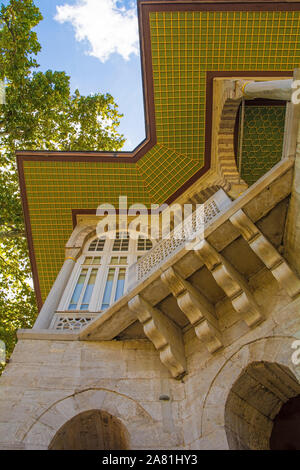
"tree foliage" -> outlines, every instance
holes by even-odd
[[[100,150],[113,151],[121,149],[125,140],[117,131],[121,116],[112,96],[108,93],[82,96],[77,89],[72,96],[70,89],[70,79],[63,71],[52,71],[40,72],[36,57],[41,49],[34,27],[43,19],[33,0],[10,0],[7,6],[1,4],[0,15],[0,80],[5,81],[6,103],[0,106],[0,275],[0,339],[5,342],[9,355],[13,349],[15,341],[15,333],[17,329],[31,327],[37,314],[35,299],[31,283],[31,274],[26,242],[16,167],[15,150]]]

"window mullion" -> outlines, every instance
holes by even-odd
[[[109,268],[110,267],[106,265],[108,264],[105,264],[102,269],[102,273],[103,277],[101,283],[100,281],[99,294],[97,305],[97,311],[98,311],[102,310],[102,306],[104,298],[105,289],[108,276]]]
[[[65,310],[69,310],[69,306],[75,289],[84,269],[86,273],[84,280],[78,301],[76,306],[76,310],[80,310],[85,303],[90,311],[101,311],[104,302],[105,309],[115,302],[116,296],[120,297],[127,292],[128,284],[128,269],[130,265],[136,262],[138,256],[143,256],[147,250],[147,240],[140,244],[141,250],[138,250],[139,246],[138,240],[130,237],[126,240],[116,236],[115,239],[106,238],[103,251],[97,252],[99,241],[95,244],[94,250],[88,251],[91,243],[84,250],[81,260],[73,271],[66,290],[62,298],[61,305],[63,305]],[[90,282],[93,282],[93,288],[84,301],[84,298]],[[94,257],[101,257],[100,264],[92,264]],[[85,264],[86,257],[91,257],[91,264]],[[119,258],[112,261],[117,264],[111,264],[113,256]],[[113,251],[114,246],[118,247],[118,251]],[[125,260],[120,259],[123,257],[127,259],[124,265]],[[90,302],[85,301],[88,297]],[[93,280],[91,278],[93,272]]]
[[[82,302],[83,297],[91,274],[92,266],[91,266],[87,268],[83,266],[83,269],[88,269],[87,272],[83,287],[79,298],[78,301],[77,306],[77,310],[81,310],[80,309]]]
[[[100,311],[101,309],[102,301],[104,293],[105,285],[105,280],[107,277],[107,265],[106,267],[104,256],[103,258],[103,263],[104,264],[99,267],[98,274],[96,279],[96,283],[94,297],[94,306],[95,311]]]
[[[77,261],[73,269],[68,282],[65,290],[63,294],[60,302],[58,307],[58,311],[67,311],[76,286],[82,271],[82,260],[83,259],[82,255]]]
[[[115,296],[116,294],[117,282],[119,274],[120,267],[119,266],[115,266],[114,278],[112,288],[112,295],[110,301],[110,306],[113,302],[114,303]]]
[[[123,295],[127,292],[128,278],[128,273],[129,263],[129,259],[128,262],[126,266],[124,266],[126,270],[125,272],[125,276],[124,289]]]
[[[108,308],[110,306],[112,297],[113,285],[114,281],[115,269],[110,266],[108,266],[107,273],[105,279],[105,284],[102,301],[101,308],[105,300],[105,305],[107,305],[108,306],[104,308]],[[109,285],[110,282],[111,284],[110,294],[108,299],[105,299],[107,291],[106,290],[106,289]],[[113,274],[113,279],[111,280],[109,279],[110,275],[110,270]]]
[[[99,291],[102,285],[101,281],[101,277],[102,265],[98,266],[95,266],[94,269],[97,269],[97,273],[94,287],[90,301],[89,307],[89,311],[97,311],[97,305],[99,297]],[[101,257],[101,261],[102,263],[102,259]]]

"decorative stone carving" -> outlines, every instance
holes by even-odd
[[[249,326],[254,326],[263,320],[262,314],[247,284],[247,282],[239,272],[219,253],[205,240],[202,240],[195,248],[196,253],[211,272],[218,285],[220,286],[229,298],[235,310],[240,314],[247,324]]]
[[[77,260],[81,254],[82,250],[82,248],[74,247],[68,248],[70,247],[66,247],[65,250],[65,259],[72,258],[77,261]]]
[[[61,315],[63,316],[56,315],[54,319],[54,325],[51,327],[56,330],[79,330],[84,326],[88,324],[94,317],[93,315],[89,316],[77,315],[76,314],[71,316]]]
[[[230,218],[231,223],[238,229],[251,248],[271,272],[277,281],[286,291],[291,298],[297,297],[300,293],[300,280],[292,270],[286,261],[245,213],[241,209],[232,216]]]
[[[161,276],[162,281],[169,287],[172,293],[177,300],[178,305],[194,327],[197,336],[206,346],[209,352],[213,353],[222,347],[222,343],[221,336],[218,325],[218,321],[215,315],[214,306],[199,292],[187,281],[182,278],[171,266]]]
[[[241,100],[239,99],[231,99],[228,89],[226,94],[227,98],[224,104],[220,117],[217,142],[218,169],[223,181],[222,187],[234,198],[247,189],[248,185],[241,177],[237,168],[234,147],[234,138],[236,118]]]
[[[184,348],[181,330],[175,323],[156,308],[153,307],[139,295],[137,295],[128,302],[129,309],[134,312],[141,323],[142,323],[146,336],[151,340],[155,347],[159,352],[161,361],[169,370],[174,378],[181,379],[187,372]]]
[[[185,244],[194,239],[198,234],[202,235],[204,229],[220,215],[222,211],[227,209],[231,203],[231,198],[221,189],[203,204],[203,211],[195,211],[184,221],[183,228],[180,223],[169,235],[167,239],[163,239],[159,242],[148,252],[129,268],[130,288],[133,288],[136,283],[145,279],[156,270],[168,259],[184,247]]]

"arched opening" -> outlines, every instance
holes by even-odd
[[[249,365],[232,386],[225,405],[225,427],[229,448],[237,450],[267,450],[277,448],[283,432],[290,426],[295,427],[296,421],[299,430],[300,404],[300,385],[296,378],[289,368],[281,364],[266,362],[254,362]],[[285,442],[285,445],[295,446],[295,441]],[[299,433],[295,438],[299,449]]]
[[[259,99],[244,100],[244,117],[242,125],[242,105],[240,104],[236,117],[234,135],[234,152],[237,166],[241,171],[241,178],[250,186],[271,169],[271,168],[282,159],[284,131],[286,111],[286,101]]]
[[[270,440],[270,450],[300,450],[300,395],[297,396],[292,398],[282,406],[278,414],[275,418],[272,432]]]
[[[49,450],[125,450],[129,449],[129,438],[127,430],[120,420],[105,411],[95,410],[89,410],[81,413],[77,415],[63,425],[56,434],[49,446]]]

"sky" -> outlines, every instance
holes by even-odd
[[[41,70],[45,71],[49,69],[61,71],[65,71],[71,78],[71,92],[78,88],[81,94],[86,95],[96,93],[110,93],[119,106],[119,110],[124,116],[119,127],[119,132],[125,135],[126,142],[122,150],[133,150],[145,137],[145,126],[137,19],[136,0],[35,0],[35,4],[39,7],[44,19],[35,29],[42,49],[37,58]]]

